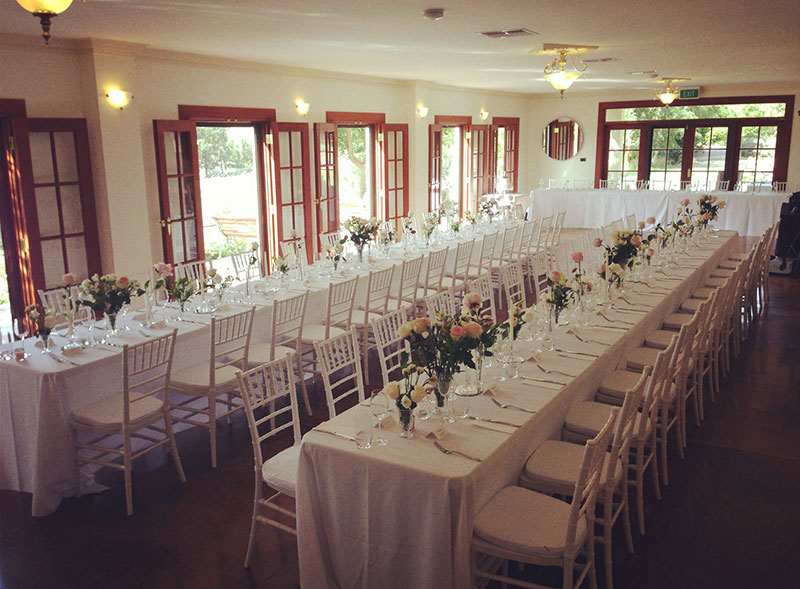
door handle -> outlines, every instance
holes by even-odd
[[[171,236],[171,225],[172,221],[171,217],[167,217],[166,219],[162,219],[160,220],[160,224],[162,228],[166,229],[167,233]]]

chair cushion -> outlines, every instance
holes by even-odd
[[[654,366],[658,354],[662,350],[654,347],[643,346],[633,350],[626,356],[627,366],[629,369],[641,372],[647,366]]]
[[[702,287],[695,290],[692,294],[692,298],[701,299],[706,299],[710,297],[717,288]]]
[[[734,270],[738,267],[739,261],[737,260],[727,260],[719,263],[718,267],[724,269]]]
[[[272,488],[291,497],[296,497],[297,476],[300,453],[300,444],[296,444],[282,451],[264,462],[261,469],[264,482]]]
[[[497,493],[481,510],[475,518],[474,533],[480,538],[501,547],[525,554],[548,559],[558,559],[564,552],[571,505],[558,499],[519,487],[506,487]],[[577,521],[576,542],[581,546],[587,535],[586,520],[582,517]]]
[[[170,380],[170,386],[180,389],[208,389],[210,377],[208,363],[203,363],[174,373]],[[219,388],[231,386],[235,386],[237,382],[236,373],[240,368],[230,365],[217,368],[215,375],[215,387]]]
[[[326,329],[324,325],[318,324],[309,324],[303,326],[302,335],[302,341],[306,342],[323,341],[329,338],[341,335],[345,333],[345,330],[331,325],[328,336],[326,336]]]
[[[667,329],[671,329],[677,331],[685,324],[689,322],[692,318],[694,314],[682,313],[672,313],[665,318],[663,322],[663,327]]]
[[[271,345],[269,341],[265,343],[251,344],[248,355],[248,367],[254,367],[269,362],[277,358],[281,358],[291,353],[297,352],[296,350],[287,346],[276,345],[274,358],[271,353]]]
[[[564,495],[572,495],[581,468],[586,446],[555,440],[547,440],[540,445],[527,461],[519,483],[524,487],[550,493],[558,493]],[[608,472],[611,454],[607,452],[600,481],[605,482]],[[614,474],[615,482],[622,479],[622,464],[618,459]]]
[[[74,420],[90,426],[106,428],[117,425],[121,427],[123,422],[123,414],[124,398],[122,392],[101,401],[75,409],[71,415]],[[130,394],[131,400],[143,399],[130,404],[130,423],[142,422],[159,415],[163,407],[163,401],[153,396],[145,398],[141,394],[132,392]]]
[[[734,271],[730,269],[718,268],[711,271],[711,277],[718,277],[727,278],[731,277],[734,273]]]
[[[692,313],[696,312],[703,300],[695,298],[691,298],[686,300],[682,303],[680,308],[682,312]]]
[[[727,278],[710,276],[706,279],[704,286],[707,287],[719,287],[723,286]]]
[[[735,260],[740,261],[744,259],[747,255],[746,253],[734,253],[729,256],[729,260]]]
[[[655,330],[647,335],[645,339],[645,344],[650,347],[656,348],[662,350],[667,348],[671,340],[676,334],[676,332],[671,330]]]
[[[624,397],[625,393],[635,387],[641,376],[639,373],[626,370],[615,370],[604,378],[601,382],[599,387],[599,391],[613,396]]]
[[[364,314],[363,310],[354,310],[351,321],[351,324],[358,327],[364,327]],[[367,326],[371,322],[382,318],[382,315],[375,313],[370,312],[368,315]]]
[[[565,420],[564,428],[587,437],[593,437],[599,433],[607,421],[614,406],[608,404],[595,401],[575,402],[570,409]]]

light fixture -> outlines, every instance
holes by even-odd
[[[295,107],[298,114],[305,117],[308,113],[310,108],[310,104],[302,99],[303,98],[298,98],[295,102]]]
[[[118,89],[119,88],[110,88],[105,95],[107,100],[112,106],[121,110],[128,105],[133,96],[131,92]]]
[[[680,89],[672,86],[673,82],[687,81],[691,78],[662,78],[661,81],[665,85],[656,92],[656,97],[664,106],[668,106],[674,102],[674,100],[678,98],[680,94]]]
[[[416,109],[416,113],[419,118],[424,119],[427,115],[429,111],[428,107],[421,104],[419,104]]]
[[[444,15],[444,9],[440,8],[432,8],[424,10],[423,15],[427,20],[437,21],[442,19]]]
[[[479,116],[480,120],[485,121],[487,120],[489,116],[489,112],[483,109],[481,109],[479,113]]]
[[[571,45],[557,44],[544,44],[543,50],[532,52],[538,54],[555,55],[553,61],[544,68],[545,79],[550,82],[555,89],[560,91],[562,99],[565,90],[571,87],[575,80],[581,77],[588,66],[580,57],[577,63],[575,57],[599,48],[598,46]],[[566,71],[567,55],[571,59],[573,71]]]
[[[71,5],[73,0],[17,0],[18,4],[31,13],[40,20],[41,27],[43,32],[41,36],[45,39],[45,44],[49,44],[50,34],[50,29],[52,18],[66,10]]]

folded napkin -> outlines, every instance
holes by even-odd
[[[328,421],[320,424],[310,431],[319,431],[341,436],[349,438],[354,438],[359,430],[356,426],[335,422]]]
[[[580,337],[586,341],[600,342],[602,344],[613,344],[619,339],[624,332],[618,329],[614,329],[606,327],[594,326],[590,326],[578,329],[573,327],[573,332],[576,332]]]
[[[565,376],[574,377],[587,366],[576,364],[575,360],[561,357],[555,352],[546,351],[535,355],[528,361],[540,365],[544,370],[539,372],[544,375],[548,370],[561,376]],[[594,360],[587,358],[583,360],[588,364]]]
[[[555,397],[560,393],[561,385],[554,385],[534,383],[520,379],[504,382],[493,395],[499,402],[511,406],[505,409],[497,407],[504,416],[518,415],[523,421],[529,419],[533,413],[540,410]],[[522,408],[523,411],[512,407]]]
[[[453,452],[449,457],[458,457],[468,461],[465,457],[459,457],[456,453],[464,454],[475,459],[484,460],[489,457],[506,438],[506,436],[499,436],[489,433],[479,432],[466,420],[459,420],[454,423],[444,426],[447,432],[446,437],[437,441],[441,446]],[[421,426],[418,422],[417,427],[418,433],[425,433],[425,437],[429,439],[436,439],[432,432],[433,428],[429,422]]]

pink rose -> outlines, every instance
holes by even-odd
[[[574,252],[571,257],[574,262],[579,263],[583,261],[583,256],[582,252]]]
[[[154,268],[158,275],[165,278],[173,276],[173,270],[171,265],[163,262],[159,262],[154,264]]]
[[[552,271],[550,275],[551,280],[556,283],[560,282],[562,278],[562,273],[558,271]]]
[[[606,266],[604,262],[600,267],[598,272],[601,274],[604,274],[606,269]]]
[[[76,278],[74,274],[70,272],[63,274],[62,279],[62,284],[66,285],[70,285],[76,282]]]
[[[690,218],[688,216],[684,216],[683,219],[684,223],[688,225],[690,222]]]
[[[598,238],[595,238],[593,243],[594,247],[601,247],[602,245],[602,239]]]
[[[585,283],[586,291],[590,293],[593,287],[592,283],[590,281],[586,281]]]
[[[116,284],[117,288],[125,288],[129,286],[130,282],[129,278],[125,276],[122,276],[117,279]]]
[[[465,331],[463,327],[459,325],[455,325],[450,329],[450,334],[453,339],[460,339],[465,335]]]
[[[648,217],[646,221],[648,224],[653,225],[656,223],[656,220],[654,216],[650,216],[652,217]]]
[[[681,201],[680,202],[681,206],[685,207],[689,205],[690,200],[687,198]]]
[[[475,339],[479,338],[483,330],[480,324],[475,322],[471,322],[463,325],[464,332],[467,337]]]
[[[631,244],[637,248],[641,246],[642,243],[641,236],[634,234],[631,239]]]
[[[654,250],[653,248],[649,248],[647,254],[648,252],[648,256],[653,256],[654,254]]]
[[[706,212],[702,216],[703,220],[709,220],[710,218],[710,214]]]
[[[679,235],[682,236],[683,236],[685,232],[684,231],[682,228],[680,231],[679,229]]]
[[[483,297],[478,293],[468,293],[465,299],[465,304],[469,310],[474,310],[478,308],[482,305],[483,301]]]

